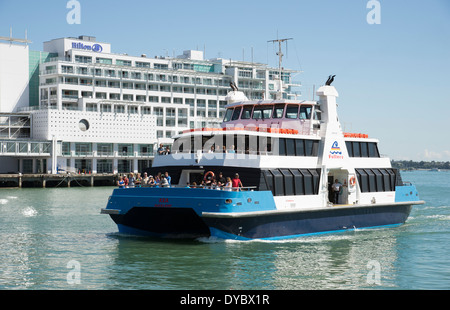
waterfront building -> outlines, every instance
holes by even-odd
[[[150,165],[160,144],[170,148],[175,134],[186,129],[198,127],[218,127],[224,116],[227,94],[233,81],[249,99],[273,99],[279,92],[279,70],[260,63],[219,58],[204,59],[204,51],[188,50],[179,56],[132,56],[112,52],[111,44],[97,41],[95,37],[81,36],[77,38],[58,38],[43,43],[43,51],[29,51],[28,40],[0,37],[0,62],[0,173],[14,172],[27,173],[117,173],[140,172]],[[281,78],[283,82],[282,96],[287,99],[295,99],[299,93],[294,91],[301,83],[293,81],[294,70],[283,69]]]

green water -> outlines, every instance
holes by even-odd
[[[311,289],[450,289],[449,249],[450,235],[450,172],[403,172],[403,179],[416,183],[421,198],[428,203],[414,208],[406,224],[396,228],[353,231],[281,241],[253,241],[249,242],[206,239],[191,241],[164,241],[118,235],[116,226],[108,216],[99,214],[112,191],[111,187],[99,187],[39,189],[0,189],[0,289],[97,289],[143,289],[260,290]]]

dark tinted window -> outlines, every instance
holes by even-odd
[[[237,107],[237,109],[236,107],[233,113],[232,118],[231,120],[235,120],[239,119],[240,113],[242,108],[241,107]]]

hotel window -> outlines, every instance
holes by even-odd
[[[101,107],[101,112],[111,112],[111,105],[107,104],[102,104]]]
[[[163,64],[155,63],[154,66],[155,69],[168,69],[168,64]]]
[[[95,112],[97,112],[97,104],[93,103],[87,103],[86,106],[86,111]]]
[[[75,155],[84,156],[88,155],[92,155],[92,143],[75,143]]]
[[[145,114],[146,115],[151,114],[151,108],[149,107],[141,107],[141,114]]]
[[[109,97],[111,97],[108,99],[115,100],[120,100],[120,94],[110,93]]]
[[[133,101],[134,100],[133,96],[134,97],[133,95],[129,94],[123,94],[123,100],[129,101]]]
[[[133,156],[133,145],[131,144],[118,144],[118,149],[119,155],[124,156]]]
[[[102,156],[109,156],[113,155],[113,144],[111,143],[97,143],[97,155]]]
[[[96,60],[97,63],[106,64],[112,64],[112,59],[106,58],[101,58],[97,57]]]
[[[140,95],[136,95],[136,101],[141,102],[145,102],[146,100],[146,96]]]
[[[170,103],[171,102],[171,98],[169,97],[161,97],[161,102],[164,103]]]
[[[93,97],[93,93],[91,92],[86,91],[82,91],[81,93],[81,97],[84,98],[91,98]]]
[[[116,71],[114,70],[105,70],[105,76],[108,77],[116,77]]]
[[[95,76],[102,76],[102,70],[100,69],[95,69]]]
[[[121,60],[117,59],[116,61],[116,65],[123,66],[131,66],[131,61],[125,60]]]
[[[155,96],[149,96],[149,102],[159,102],[159,97]]]
[[[143,68],[150,68],[150,63],[144,62],[136,62],[135,65],[136,63],[136,67]]]
[[[128,113],[131,114],[138,114],[138,107],[136,106],[128,106]]]
[[[202,88],[197,88],[196,93],[199,94],[206,94],[206,89]]]
[[[117,113],[125,113],[125,106],[123,105],[117,105],[114,107],[114,111]]]
[[[87,56],[83,56],[77,55],[75,57],[75,62],[78,63],[92,63],[92,57]]]
[[[173,103],[178,104],[182,104],[183,102],[183,98],[173,98]]]
[[[72,66],[64,66],[63,64],[62,69],[62,73],[74,73],[74,70]]]

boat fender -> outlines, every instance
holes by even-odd
[[[354,176],[352,176],[349,181],[349,183],[353,188],[354,184],[355,186],[356,180]]]

